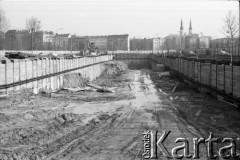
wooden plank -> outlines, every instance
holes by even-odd
[[[200,76],[199,77],[200,72],[199,74],[200,70],[200,62],[195,62],[195,70],[194,74],[195,72],[194,76],[194,80],[198,82],[199,82]]]
[[[21,81],[26,80],[26,64],[25,60],[21,60],[19,61],[20,65],[20,79]]]
[[[41,61],[42,63],[41,67],[42,67],[41,71],[42,69],[42,76],[45,76],[46,74],[46,59],[42,59]]]
[[[217,72],[217,89],[222,90],[220,91],[224,91],[224,65],[218,65]]]
[[[9,61],[8,60],[6,64],[7,68],[6,66],[6,73],[7,71],[6,76],[6,80],[7,84],[13,83],[13,62]]]
[[[211,64],[211,85],[212,87],[216,87],[216,64]]]
[[[47,57],[46,62],[46,75],[49,75],[50,73],[50,68],[49,59]]]
[[[39,59],[37,59],[37,76],[40,77],[42,76],[42,61]]]
[[[27,79],[31,79],[33,74],[32,71],[32,60],[27,59],[26,62],[26,75],[27,73],[26,77]]]
[[[236,97],[240,97],[240,66],[233,66],[233,95]]]
[[[14,64],[13,68],[14,66],[14,82],[19,82],[20,80],[20,65],[19,60],[14,60],[13,66]]]
[[[210,65],[212,64],[208,63],[201,63],[201,83],[206,85],[210,86],[210,82],[211,84],[210,79]]]
[[[229,65],[225,65],[225,92],[229,94],[232,93],[232,66]]]
[[[32,68],[33,78],[36,78],[37,76],[37,60],[33,60],[33,64]]]
[[[5,85],[6,84],[5,77],[6,74],[5,69],[5,65],[7,64],[0,62],[0,76],[1,74],[0,79],[0,85]]]

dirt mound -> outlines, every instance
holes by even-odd
[[[88,79],[83,77],[81,74],[82,73],[72,73],[64,75],[63,80],[63,88],[72,88],[81,87],[85,87],[88,81],[89,81]]]
[[[103,65],[105,65],[105,69],[100,76],[100,77],[109,75],[113,75],[121,73],[124,71],[126,71],[128,68],[126,64],[122,62],[116,61],[111,61],[113,62],[108,62]]]
[[[0,124],[3,123],[8,122],[10,120],[9,116],[3,113],[0,113]]]

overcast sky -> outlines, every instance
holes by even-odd
[[[224,16],[231,10],[238,17],[238,1],[216,0],[2,0],[0,5],[5,11],[6,15],[9,20],[11,25],[11,29],[25,29],[25,20],[32,16],[38,17],[42,24],[42,29],[62,33],[75,33],[79,35],[98,35],[121,34],[129,33],[130,37],[136,36],[139,37],[155,37],[157,36],[164,37],[170,34],[178,34],[180,27],[180,20],[183,19],[184,31],[188,32],[190,18],[192,19],[193,33],[198,33],[202,32],[205,35],[209,35],[215,38],[223,37],[221,31]],[[61,28],[62,30],[57,29]]]

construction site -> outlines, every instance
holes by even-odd
[[[240,17],[240,0],[90,0],[0,0],[0,160],[143,160],[147,159],[160,160],[240,160]]]
[[[199,144],[199,159],[206,160],[215,155],[218,159],[230,155],[230,159],[239,159],[239,138],[240,128],[238,124],[240,119],[239,114],[238,101],[233,98],[229,102],[229,97],[203,86],[196,85],[184,76],[179,74],[169,67],[170,61],[163,60],[164,56],[159,56],[144,52],[140,54],[113,54],[90,57],[55,59],[54,58],[29,60],[34,62],[29,64],[27,59],[21,60],[7,61],[1,65],[8,80],[6,84],[2,78],[1,92],[0,103],[1,110],[0,117],[0,141],[0,159],[5,160],[82,160],[97,159],[102,160],[113,159],[120,160],[144,159],[143,155],[145,151],[143,134],[148,131],[159,132],[157,139],[165,132],[171,132],[163,143],[167,151],[171,152],[173,148],[182,144],[176,142],[176,138],[186,138],[189,142],[189,155],[196,158],[193,142],[193,138],[201,138],[210,139],[211,137],[218,138],[220,142],[212,144],[212,152],[208,154],[208,143]],[[219,152],[220,148],[230,144],[230,142],[221,143],[224,138],[235,138],[235,152],[231,152],[231,147]],[[166,154],[158,146],[154,159],[169,159]],[[185,151],[184,147],[172,154],[172,158],[183,155]],[[32,67],[28,66],[26,70],[14,66],[26,66],[32,63]],[[33,69],[37,68],[35,78],[32,73]],[[189,159],[189,157],[181,157],[181,159]],[[32,76],[22,76],[28,73]],[[9,84],[9,79],[14,80]]]

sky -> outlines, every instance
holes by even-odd
[[[193,33],[198,33],[215,38],[220,38],[225,36],[222,33],[223,19],[228,12],[232,11],[238,18],[239,14],[239,8],[238,1],[220,0],[2,0],[0,6],[4,11],[10,23],[10,29],[24,29],[25,27],[26,19],[33,16],[38,18],[41,22],[42,28],[44,30],[62,33],[67,33],[76,34],[81,36],[90,35],[129,34],[130,37],[137,37],[141,38],[146,37],[164,37],[170,34],[179,34],[181,18],[183,21],[184,32],[188,32],[190,18],[192,22]]]

